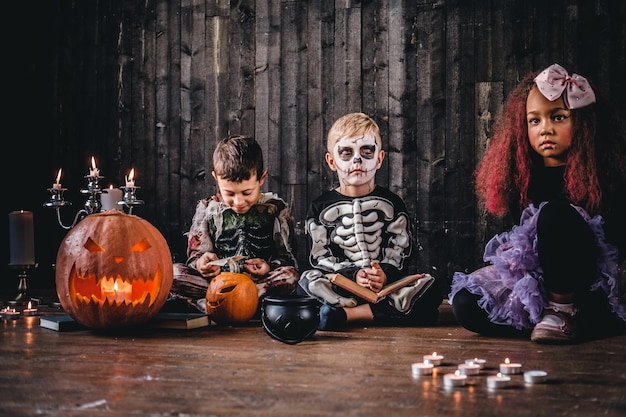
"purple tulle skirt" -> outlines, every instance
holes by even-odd
[[[537,250],[537,225],[538,215],[545,202],[537,208],[532,204],[523,211],[519,225],[514,226],[511,230],[495,236],[487,243],[484,254],[484,260],[488,265],[469,274],[455,272],[448,298],[452,304],[455,293],[464,288],[473,294],[480,295],[479,305],[488,313],[490,319],[493,323],[513,326],[518,329],[532,329],[541,319],[542,310],[547,304],[547,295],[543,287],[542,269],[539,264]],[[587,222],[595,234],[600,254],[598,259],[599,275],[591,286],[591,291],[601,290],[606,294],[612,310],[626,323],[626,305],[621,297],[618,279],[618,256],[617,249],[605,241],[602,216],[591,217],[581,208],[573,206]]]

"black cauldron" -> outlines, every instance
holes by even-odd
[[[318,300],[312,297],[304,296],[268,296],[263,299],[262,304],[262,310],[261,314],[263,327],[266,333],[272,337],[282,342],[289,344],[295,344],[300,342],[313,335],[317,329],[320,320],[319,315],[320,304]]]

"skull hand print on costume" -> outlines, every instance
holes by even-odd
[[[373,180],[379,164],[379,157],[380,149],[374,136],[366,134],[358,136],[340,138],[335,145],[333,152],[333,157],[340,182],[347,185],[363,185]]]

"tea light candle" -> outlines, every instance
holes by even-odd
[[[115,188],[111,185],[109,189],[103,190],[101,197],[101,211],[114,210],[121,210],[121,207],[116,203],[122,200],[123,196],[122,190],[118,188]]]
[[[466,359],[465,362],[466,364],[473,363],[479,365],[480,369],[482,369],[485,367],[486,361],[485,359],[478,358],[475,358],[471,359]]]
[[[504,375],[501,373],[496,374],[498,375],[493,376],[489,376],[487,379],[487,387],[491,389],[495,389],[504,388],[508,386],[511,380],[512,379],[508,376]]]
[[[436,353],[437,352],[434,352],[430,355],[425,355],[423,356],[423,360],[425,363],[429,363],[435,366],[439,366],[442,363],[444,356]]]
[[[7,307],[6,308],[2,310],[2,318],[9,320],[14,320],[19,318],[20,314],[15,308],[11,308]]]
[[[540,370],[532,370],[524,373],[524,379],[525,383],[529,384],[542,383],[546,381],[547,377],[547,372]]]
[[[444,385],[447,387],[451,387],[462,386],[466,385],[467,376],[462,374],[461,374],[459,370],[458,370],[454,373],[445,374],[444,377]]]
[[[10,265],[35,265],[34,248],[33,213],[29,211],[20,210],[9,213],[10,256]]]
[[[25,316],[35,316],[39,314],[37,309],[36,308],[32,308],[32,303],[33,302],[29,301],[26,309],[23,310],[24,317]]]
[[[511,363],[509,359],[510,358],[506,358],[504,363],[500,363],[500,372],[503,374],[517,374],[521,373],[522,365],[519,363]]]
[[[421,363],[413,363],[412,366],[412,372],[413,376],[430,375],[431,375],[433,371],[434,365],[430,363],[423,362]]]
[[[471,362],[468,363],[458,364],[458,369],[462,375],[478,375],[481,368],[480,365]]]

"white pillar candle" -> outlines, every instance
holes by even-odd
[[[10,258],[10,265],[35,265],[34,246],[33,212],[21,210],[9,213]]]
[[[121,210],[121,206],[116,203],[123,199],[123,194],[121,189],[115,188],[110,188],[102,191],[101,198],[101,211],[114,210]]]

